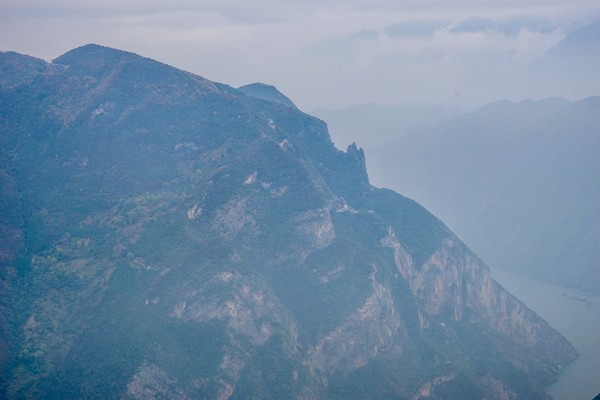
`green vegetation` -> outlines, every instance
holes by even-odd
[[[490,375],[518,395],[538,394],[544,372],[543,358],[559,344],[568,360],[570,347],[545,326],[549,346],[537,348],[518,345],[510,334],[491,329],[494,316],[477,314],[476,304],[453,299],[472,319],[453,320],[451,312],[430,312],[426,295],[397,267],[392,250],[382,242],[391,230],[413,259],[417,275],[425,261],[451,238],[456,244],[449,254],[461,263],[469,252],[438,219],[414,202],[392,192],[369,186],[363,154],[355,145],[342,152],[332,144],[324,123],[290,106],[246,96],[236,90],[131,54],[92,45],[75,50],[42,67],[36,59],[19,59],[22,77],[13,68],[0,77],[0,160],[4,163],[0,172],[0,232],[12,232],[9,239],[0,238],[0,268],[0,296],[6,295],[7,330],[0,326],[0,345],[10,343],[4,381],[0,380],[0,398],[188,398],[275,399],[301,396],[320,398],[411,398],[427,384],[439,399],[490,393],[481,380]],[[456,280],[453,287],[486,273],[484,266],[476,265],[472,276],[440,276]]]

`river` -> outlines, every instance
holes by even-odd
[[[565,366],[558,377],[558,381],[547,388],[548,393],[552,393],[555,400],[592,400],[600,391],[600,296],[568,288],[543,283],[501,270],[492,269],[492,276],[509,291],[520,299],[571,342],[580,354],[580,358]]]

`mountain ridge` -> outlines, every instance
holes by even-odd
[[[16,75],[0,92],[3,193],[15,202],[1,209],[3,231],[14,230],[13,253],[3,258],[2,273],[8,289],[8,328],[1,333],[9,348],[2,389],[11,399],[35,396],[139,399],[172,395],[179,398],[379,398],[383,395],[417,399],[424,390],[434,399],[467,392],[499,399],[505,393],[544,399],[543,386],[553,380],[559,365],[578,355],[568,342],[491,278],[488,268],[437,218],[409,198],[370,185],[363,151],[353,144],[344,153],[333,145],[324,122],[285,105],[256,99],[230,87],[127,53],[89,46],[57,59],[25,79]]]

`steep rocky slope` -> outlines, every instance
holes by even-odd
[[[600,271],[598,267],[600,227],[600,142],[600,97],[591,97],[575,102],[555,98],[514,103],[507,101],[493,103],[430,128],[417,130],[372,148],[369,166],[372,179],[377,183],[397,189],[402,188],[405,194],[421,202],[439,216],[490,265],[547,282],[594,292],[600,292]]]
[[[3,342],[8,345],[2,390],[11,398],[171,398],[184,399],[313,398],[489,399],[544,398],[543,386],[552,381],[560,364],[576,358],[576,351],[558,333],[490,278],[488,268],[436,218],[414,202],[391,191],[370,186],[363,152],[352,144],[345,152],[334,148],[323,122],[280,102],[272,102],[129,53],[93,45],[75,49],[49,63],[14,53],[1,54],[0,109],[2,200],[2,238]]]

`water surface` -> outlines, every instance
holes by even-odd
[[[495,279],[537,313],[571,342],[580,354],[578,359],[564,367],[557,382],[547,388],[548,392],[552,393],[555,400],[592,400],[600,391],[600,296],[568,288],[547,284],[497,269],[492,269],[492,274]]]

